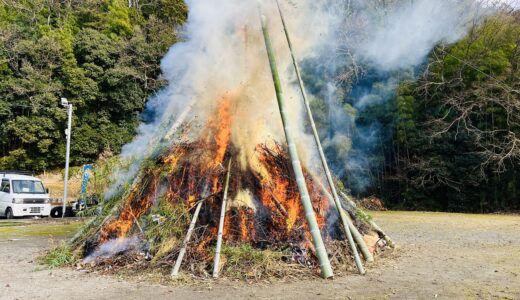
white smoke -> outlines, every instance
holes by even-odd
[[[374,146],[380,144],[386,133],[377,120],[368,120],[365,116],[363,125],[356,123],[356,118],[366,109],[378,104],[381,109],[385,102],[395,96],[396,91],[403,80],[414,80],[433,49],[440,44],[452,44],[465,37],[471,27],[477,25],[496,10],[496,4],[486,0],[390,0],[386,1],[364,0],[352,0],[340,1],[330,0],[334,9],[330,11],[336,21],[328,39],[324,39],[318,62],[313,65],[315,74],[328,72],[328,84],[345,87],[344,82],[353,87],[352,91],[345,89],[348,95],[337,95],[338,99],[334,100],[328,99],[331,88],[326,86],[318,92],[328,106],[329,114],[327,135],[324,143],[334,156],[333,170],[339,175],[347,175],[358,191],[362,191],[371,185],[371,172],[380,162],[371,158],[376,150],[380,156],[381,148]],[[353,146],[351,126],[355,127],[357,143]],[[344,102],[347,97],[353,106],[348,108]]]
[[[131,250],[136,250],[139,244],[139,240],[136,236],[129,238],[120,237],[122,238],[113,239],[106,242],[101,245],[90,255],[83,259],[83,263],[89,263],[94,261],[99,258],[99,259],[103,259],[112,257],[115,255]]]
[[[126,184],[135,177],[143,161],[157,149],[172,143],[169,137],[176,131],[171,129],[180,123],[189,122],[189,138],[196,139],[201,135],[208,121],[214,118],[221,99],[228,96],[232,98],[231,112],[232,116],[231,140],[240,150],[238,159],[243,167],[254,164],[254,150],[256,145],[273,139],[283,143],[284,137],[260,25],[258,2],[254,0],[222,0],[202,1],[188,0],[189,11],[188,22],[182,30],[183,41],[172,46],[162,61],[161,67],[168,86],[147,102],[147,110],[155,113],[153,121],[139,126],[138,135],[134,141],[123,148],[122,158],[133,161],[129,169],[114,171],[116,182],[106,194],[105,198],[110,198]],[[346,48],[357,57],[369,62],[384,70],[413,66],[420,63],[438,42],[452,42],[464,36],[477,7],[472,0],[400,1],[391,9],[383,12],[372,9],[380,1],[342,0],[302,0],[297,2],[281,1],[292,37],[297,56],[300,61],[311,60],[322,60],[327,64],[346,64],[344,57],[338,54],[339,48]],[[268,17],[290,117],[291,126],[298,134],[299,151],[306,166],[311,168],[318,165],[312,139],[305,133],[300,93],[294,84],[294,73],[278,13],[274,1],[261,1],[261,12]],[[315,80],[321,80],[320,74],[314,74]]]
[[[171,140],[163,138],[172,132],[171,127],[181,114],[183,121],[189,122],[189,138],[199,138],[209,120],[215,119],[221,98],[231,97],[232,126],[231,140],[240,150],[238,158],[243,168],[254,163],[255,145],[273,140],[283,143],[284,135],[261,29],[260,12],[268,17],[272,41],[277,53],[277,60],[282,79],[291,125],[299,138],[302,160],[310,161],[313,151],[306,146],[313,141],[303,131],[301,94],[291,83],[293,73],[288,48],[274,1],[264,1],[259,11],[258,1],[248,0],[193,1],[187,1],[189,8],[188,22],[182,30],[183,41],[172,46],[163,59],[161,65],[164,77],[169,83],[167,87],[148,102],[147,110],[156,113],[153,122],[139,126],[138,134],[134,141],[123,147],[121,158],[132,161],[128,169],[115,171],[115,183],[105,195],[106,200],[111,197],[136,176],[143,161],[162,146],[170,146]],[[295,47],[302,59],[316,55],[315,46],[322,43],[330,27],[326,13],[319,1],[306,0],[294,5],[287,6],[287,17],[292,27]]]
[[[471,0],[418,0],[416,1],[403,1],[392,8],[388,9],[383,16],[370,16],[374,22],[368,24],[368,32],[366,40],[355,49],[357,55],[367,61],[375,64],[378,69],[386,71],[417,66],[422,63],[434,47],[441,43],[452,44],[465,36],[469,28],[486,12],[479,2]]]

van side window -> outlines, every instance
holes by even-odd
[[[10,184],[8,179],[2,179],[1,185],[0,186],[0,190],[1,192],[10,193]]]

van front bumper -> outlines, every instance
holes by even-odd
[[[49,216],[50,214],[51,208],[50,204],[14,204],[11,206],[13,213],[14,217],[33,216]]]

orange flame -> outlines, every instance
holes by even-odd
[[[286,159],[287,154],[280,145],[276,144],[273,146],[259,145],[257,148],[258,157],[263,170],[254,175],[260,180],[261,185],[260,190],[260,199],[263,205],[273,212],[271,218],[276,228],[273,233],[277,238],[282,239],[287,235],[291,236],[298,233],[302,227],[307,232],[307,224],[302,206],[298,189],[294,179],[291,175],[293,170]],[[328,202],[325,197],[314,184],[309,175],[307,170],[304,170],[305,178],[309,191],[319,227],[322,229],[326,226],[326,214],[328,210]]]
[[[227,242],[252,242],[261,241],[265,238],[272,242],[300,240],[304,248],[312,249],[306,220],[288,154],[279,144],[274,143],[269,145],[257,145],[256,150],[259,167],[234,173],[235,186],[231,185],[231,193],[236,192],[242,183],[252,184],[246,187],[253,192],[253,202],[257,205],[254,209],[250,207],[234,207],[228,210],[224,223],[224,237]],[[203,198],[208,198],[209,187],[213,195],[222,192],[225,173],[222,163],[230,154],[232,111],[232,105],[237,93],[226,93],[218,102],[216,117],[209,120],[201,139],[195,142],[181,142],[157,161],[166,168],[168,174],[167,180],[168,186],[164,200],[173,203],[181,202],[188,207],[192,207]],[[165,168],[159,169],[143,179],[140,186],[133,189],[127,198],[118,217],[104,225],[100,232],[99,241],[100,245],[110,239],[125,237],[130,233],[136,220],[147,212],[153,203],[158,184],[159,172]],[[209,230],[199,231],[195,246],[189,251],[194,251],[203,257],[207,257],[209,245],[216,239],[218,219],[220,207],[213,197],[207,200],[200,221]],[[319,187],[315,185],[308,171],[304,169],[305,178],[319,227],[324,230],[329,204]],[[256,208],[261,209],[261,216],[257,214]]]
[[[99,240],[99,243],[102,244],[109,240],[109,239],[126,237],[128,233],[132,228],[136,220],[141,216],[145,214],[153,202],[152,195],[155,193],[150,193],[142,199],[138,194],[137,188],[134,188],[127,198],[127,199],[117,219],[112,220],[101,229]],[[155,190],[156,186],[155,177],[151,181],[151,190]]]

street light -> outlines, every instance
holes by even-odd
[[[68,123],[67,128],[65,132],[67,140],[66,145],[66,162],[65,169],[64,186],[63,201],[62,218],[64,218],[66,210],[67,198],[68,179],[69,169],[70,146],[71,136],[72,111],[72,104],[68,102],[67,98],[62,97],[61,100],[61,105],[66,108],[68,109]]]

